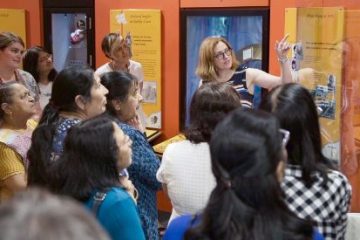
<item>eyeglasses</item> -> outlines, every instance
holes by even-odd
[[[282,138],[282,146],[285,147],[286,147],[287,144],[290,138],[290,132],[284,129],[279,129],[280,134],[281,132]]]
[[[52,58],[52,55],[50,54],[46,54],[46,55],[39,58],[39,62],[42,63],[46,61],[50,58]]]
[[[216,53],[214,57],[219,60],[225,59],[225,56],[230,56],[232,52],[232,49],[230,48],[226,48],[226,49],[217,53]]]

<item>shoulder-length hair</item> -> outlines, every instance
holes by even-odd
[[[228,113],[241,106],[241,98],[240,96],[233,87],[226,83],[219,83],[215,82],[213,83],[207,83],[202,85],[195,93],[192,99],[190,107],[190,124],[185,133],[187,139],[194,143],[209,142],[211,137],[212,132],[216,126]]]
[[[85,201],[90,197],[94,190],[103,190],[110,187],[119,186],[118,154],[119,150],[114,135],[114,122],[108,118],[101,116],[86,120],[74,126],[69,130],[64,142],[64,150],[60,159],[52,165],[51,171],[54,177],[50,183],[50,188],[53,192],[70,196],[81,201]]]
[[[277,173],[278,163],[284,159],[282,148],[282,137],[279,131],[279,124],[276,118],[269,113],[247,109],[237,109],[227,117],[216,127],[210,142],[210,146],[212,169],[217,184],[211,195],[202,217],[200,224],[187,232],[184,239],[244,239],[248,240],[263,239],[275,240],[280,239],[311,239],[313,230],[311,225],[292,214],[284,202]]]
[[[47,52],[44,48],[39,46],[35,46],[28,49],[25,54],[23,60],[23,69],[31,74],[38,83],[39,80],[38,62],[40,53],[43,52],[47,53]],[[48,77],[48,81],[53,81],[57,74],[57,72],[54,68],[49,72]]]
[[[216,81],[216,80],[218,76],[216,68],[214,63],[215,59],[215,55],[214,50],[216,46],[219,42],[223,42],[228,48],[232,49],[228,41],[221,37],[217,37],[211,36],[213,37],[208,37],[204,39],[200,46],[198,64],[196,70],[196,75],[200,77],[203,81]],[[232,58],[232,65],[231,69],[235,70],[237,68],[238,64],[234,51],[233,50],[231,54]]]
[[[310,187],[314,181],[312,174],[319,171],[323,178],[325,183],[327,179],[326,169],[333,167],[329,160],[322,154],[321,147],[321,136],[317,109],[313,99],[309,91],[300,85],[295,83],[284,84],[273,89],[263,101],[260,108],[274,113],[279,120],[282,128],[287,129],[292,134],[287,145],[288,156],[290,164],[301,166],[302,172],[302,178],[306,186]]]
[[[110,33],[105,36],[104,37],[101,43],[101,47],[103,52],[107,58],[112,59],[112,56],[113,54],[116,50],[116,48],[119,48],[124,39],[119,33]]]

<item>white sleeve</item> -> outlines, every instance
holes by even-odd
[[[159,182],[167,184],[169,179],[167,179],[167,176],[166,176],[169,170],[169,163],[171,160],[173,145],[174,144],[169,144],[166,148],[164,152],[162,157],[160,166],[156,174],[156,177]]]
[[[130,63],[134,66],[132,67],[130,67],[130,73],[134,75],[137,79],[139,83],[142,83],[144,80],[144,74],[143,69],[141,63],[133,61]]]

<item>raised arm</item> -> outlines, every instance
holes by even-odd
[[[280,64],[281,72],[281,82],[280,84],[292,82],[291,65],[289,60],[287,56],[288,52],[289,51],[291,47],[287,40],[290,34],[286,34],[283,39],[280,40],[280,42],[276,41],[275,48],[279,64]]]
[[[249,91],[253,93],[254,84],[263,88],[270,89],[278,85],[285,83],[292,82],[291,68],[290,63],[287,57],[287,54],[290,48],[290,44],[287,42],[288,34],[281,40],[276,42],[275,47],[276,52],[280,66],[281,70],[281,76],[275,76],[258,69],[250,68],[246,70],[246,80]]]

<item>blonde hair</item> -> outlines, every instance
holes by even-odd
[[[103,38],[101,46],[102,50],[106,57],[107,57],[112,60],[112,56],[115,50],[119,48],[122,43],[124,42],[124,38],[118,33],[109,33]]]
[[[228,41],[221,37],[208,37],[203,40],[203,41],[200,46],[199,53],[199,57],[198,64],[196,70],[196,75],[200,77],[204,82],[215,81],[216,81],[218,74],[217,76],[217,71],[214,64],[214,59],[215,57],[214,50],[216,46],[219,42],[223,42],[228,48],[232,48],[231,47]],[[238,61],[237,61],[234,53],[233,50],[231,54],[232,58],[232,64],[231,69],[234,70],[236,69],[238,65]]]

